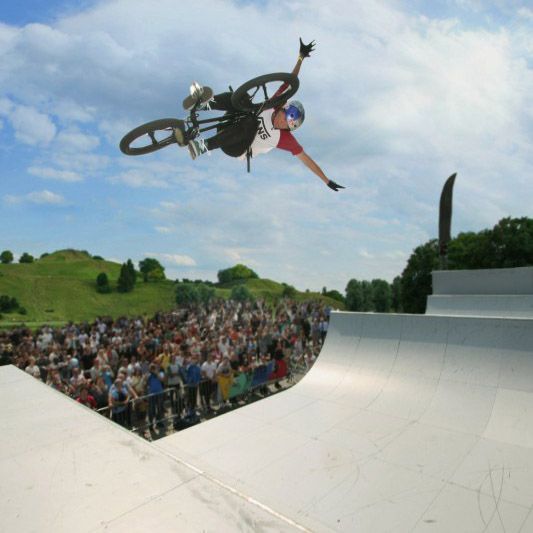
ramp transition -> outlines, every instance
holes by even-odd
[[[327,339],[316,364],[301,382],[289,390],[156,442],[155,446],[170,454],[187,460],[287,516],[312,531],[533,531],[533,321],[522,319],[333,313]]]

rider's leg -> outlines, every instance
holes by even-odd
[[[194,81],[190,88],[190,95],[186,97],[183,101],[183,108],[186,110],[191,110],[196,104],[198,109],[208,109],[213,96],[213,91],[210,87],[206,86],[202,86]]]
[[[206,140],[205,143],[208,150],[212,150],[220,147],[226,154],[237,157],[243,154],[251,144],[257,131],[258,124],[256,119],[250,116],[243,119],[236,124],[229,126],[225,128],[214,136]]]
[[[244,154],[253,141],[257,131],[257,120],[253,117],[246,117],[246,118],[231,126],[226,127],[215,135],[205,140],[201,139],[194,139],[189,141],[188,146],[192,160],[207,152],[219,148],[226,154],[232,157],[238,157]]]
[[[231,102],[231,92],[226,92],[215,95],[210,102],[210,108],[213,110],[230,111],[236,111]]]

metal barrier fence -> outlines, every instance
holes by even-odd
[[[202,380],[198,385],[189,385],[169,387],[158,393],[145,395],[130,399],[126,404],[115,407],[108,406],[96,410],[101,414],[110,418],[117,423],[144,436],[147,430],[165,432],[171,427],[175,430],[183,429],[215,414],[222,409],[231,408],[248,403],[253,395],[259,392],[263,397],[272,393],[268,386],[273,384],[280,388],[279,382],[284,381],[290,387],[297,381],[296,375],[303,375],[307,368],[289,364],[282,375],[275,375],[274,370],[275,362],[271,361],[266,365],[261,365],[248,372],[235,373],[226,387],[221,381]]]

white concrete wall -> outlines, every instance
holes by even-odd
[[[433,271],[433,295],[492,295],[496,294],[505,295],[533,295],[533,267],[522,267],[518,268],[491,269],[479,270],[461,270]]]

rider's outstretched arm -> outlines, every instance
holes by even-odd
[[[310,42],[309,44],[305,45],[300,38],[300,44],[299,55],[295,66],[292,71],[292,75],[298,77],[302,62],[305,58],[310,56],[310,54],[314,49],[315,41]]]
[[[304,164],[306,166],[315,174],[330,188],[335,191],[345,188],[331,180],[327,177],[317,163],[309,156],[303,151],[296,155]]]

